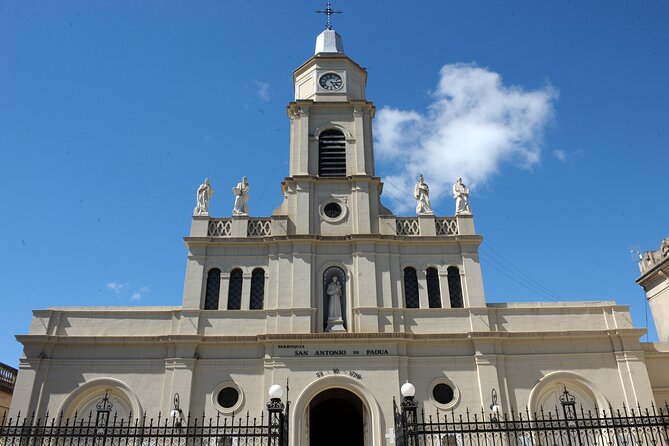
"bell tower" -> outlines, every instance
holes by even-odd
[[[375,111],[374,105],[366,100],[365,93],[368,72],[345,54],[341,36],[329,26],[317,37],[314,55],[293,72],[295,100],[287,106],[290,123],[290,170],[282,185],[284,202],[273,214],[288,216],[288,234],[341,236],[378,233],[378,215],[390,213],[379,203],[382,186],[379,178],[375,176],[372,135],[372,121]]]

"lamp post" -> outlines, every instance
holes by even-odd
[[[402,413],[402,422],[404,427],[405,445],[412,445],[417,444],[413,435],[415,431],[417,420],[417,408],[418,404],[414,397],[415,393],[415,386],[407,381],[401,387],[400,391],[402,395],[403,399],[401,403]]]
[[[500,407],[498,403],[498,399],[497,392],[495,388],[493,388],[491,392],[491,400],[490,409],[491,411],[490,418],[492,422],[499,422]]]
[[[285,407],[281,400],[283,393],[283,388],[279,385],[275,384],[270,387],[268,392],[270,400],[267,404],[269,429],[268,430],[268,445],[275,446],[280,445],[284,434],[284,409]]]
[[[180,408],[180,398],[178,393],[175,393],[173,401],[174,406],[170,413],[170,417],[171,417],[173,421],[173,425],[176,427],[181,427],[182,425],[183,412]]]

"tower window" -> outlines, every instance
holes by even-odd
[[[263,309],[264,301],[264,293],[265,275],[265,271],[261,268],[255,268],[252,273],[251,283],[250,300],[250,310]]]
[[[204,307],[205,310],[217,310],[219,301],[220,281],[221,270],[217,268],[213,268],[208,272],[206,286],[206,291]]]
[[[411,267],[404,268],[404,284],[405,304],[406,308],[419,308],[419,296],[418,287],[417,274],[415,269]]]
[[[438,272],[436,268],[431,267],[426,269],[426,275],[428,295],[429,307],[432,308],[441,308],[441,300],[439,280]]]
[[[346,177],[346,145],[345,136],[341,131],[332,129],[323,131],[319,137],[319,176],[324,177]]]
[[[462,290],[460,272],[458,268],[452,266],[447,269],[448,277],[449,293],[451,308],[463,308],[463,303]]]
[[[241,299],[242,293],[243,275],[242,270],[238,268],[232,270],[230,274],[228,296],[228,303],[227,310],[239,310],[241,307]]]

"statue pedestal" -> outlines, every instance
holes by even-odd
[[[346,332],[344,325],[343,319],[339,318],[335,319],[329,319],[327,322],[327,326],[325,330],[327,332]]]

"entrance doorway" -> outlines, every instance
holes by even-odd
[[[363,403],[356,395],[349,391],[338,388],[326,390],[317,395],[309,404],[309,428],[310,446],[328,446],[333,445],[364,446]]]

